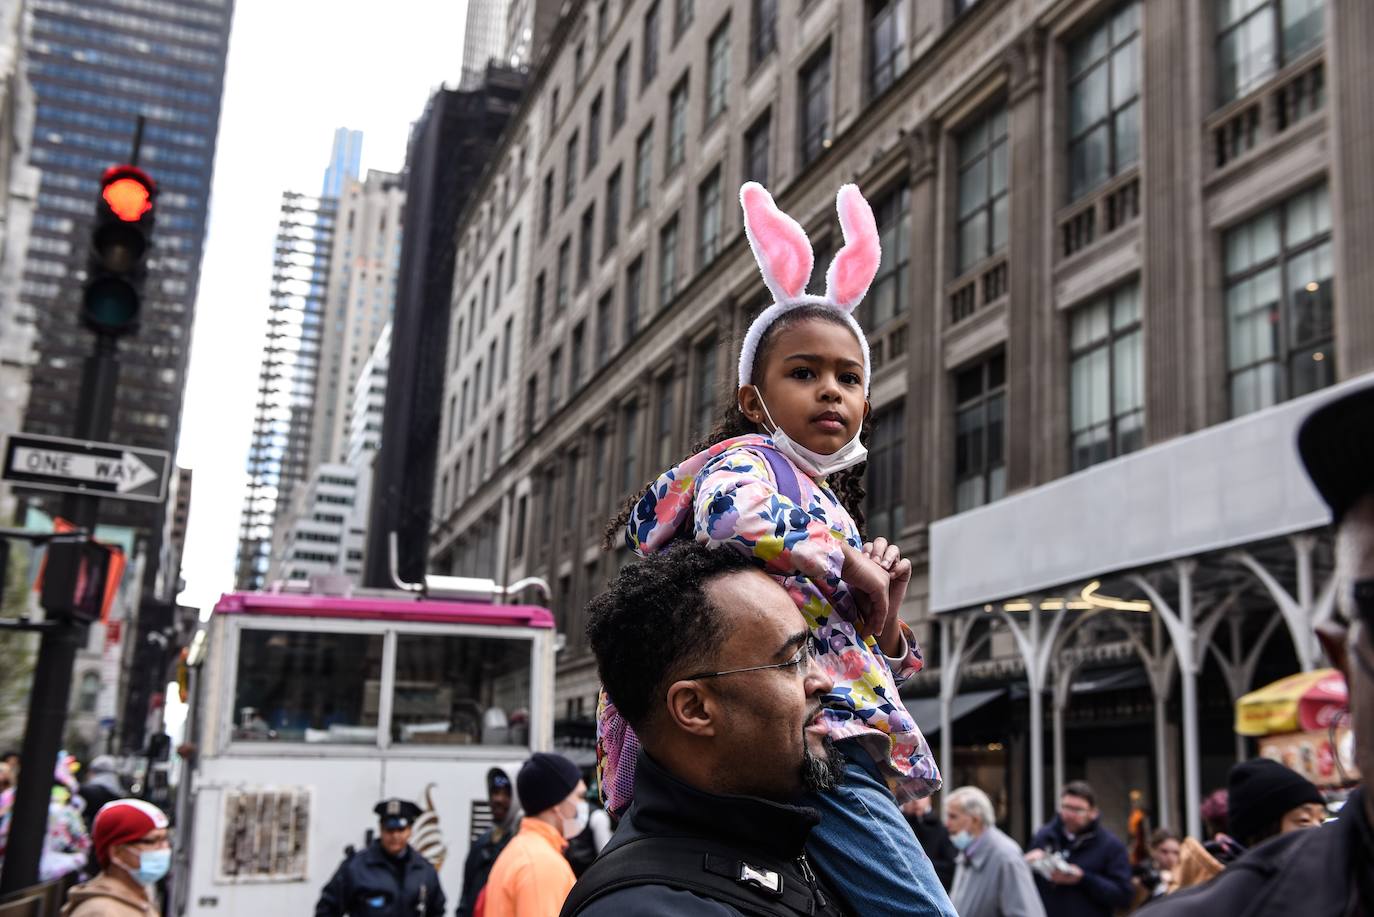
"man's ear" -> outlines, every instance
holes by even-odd
[[[716,735],[716,720],[719,710],[716,698],[697,680],[679,680],[668,687],[666,694],[666,711],[669,719],[675,727],[690,735],[701,737],[708,737]]]
[[[737,393],[737,400],[741,411],[747,419],[761,427],[766,426],[763,410],[757,388],[753,384],[740,387]]]

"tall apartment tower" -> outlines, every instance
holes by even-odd
[[[265,583],[272,551],[272,535],[279,509],[289,504],[293,489],[308,477],[315,397],[325,317],[324,310],[337,203],[333,198],[315,198],[288,191],[283,196],[273,262],[268,321],[247,469],[249,482],[242,515],[235,587],[244,591],[259,588]]]
[[[131,3],[126,0],[29,0],[26,12],[32,24],[24,62],[38,102],[30,161],[43,171],[21,290],[21,312],[34,326],[37,355],[23,428],[36,434],[72,434],[82,360],[91,347],[91,336],[78,323],[77,306],[99,178],[107,166],[130,159],[138,116],[146,118],[138,162],[159,184],[157,225],[144,293],[140,331],[120,342],[121,374],[110,439],[124,444],[172,450],[176,447],[217,135],[233,0],[180,0],[176,3]],[[158,541],[165,506],[107,501],[101,508],[102,523],[133,526]],[[36,494],[30,501],[48,511],[56,510],[56,500]]]
[[[465,26],[460,89],[469,90],[480,85],[488,63],[495,61],[506,63],[503,59],[506,45],[507,10],[511,0],[469,0]]]
[[[354,178],[345,182],[340,195],[326,291],[325,314],[315,393],[315,411],[309,460],[311,468],[318,464],[346,460],[349,418],[355,386],[361,371],[392,314],[395,299],[404,194],[400,175],[370,169],[363,182]]]

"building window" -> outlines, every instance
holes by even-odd
[[[511,342],[513,335],[513,318],[507,318],[504,328],[501,349],[501,363],[500,378],[503,383],[508,379],[511,347]]]
[[[698,188],[699,264],[703,268],[717,256],[720,246],[722,210],[720,169],[718,166]]]
[[[763,113],[746,132],[744,140],[744,180],[757,182],[767,187],[769,177],[771,120],[771,109]]]
[[[955,413],[955,511],[960,512],[1000,499],[1005,494],[1005,447],[1004,443],[1006,404],[1004,354],[999,353],[985,361],[956,373],[954,381],[956,406]]]
[[[1089,32],[1070,44],[1068,55],[1069,101],[1069,199],[1074,200],[1136,163],[1139,153],[1139,43],[1140,3],[1133,0],[1102,19]]]
[[[617,247],[620,216],[622,177],[622,168],[618,165],[607,179],[605,199],[605,207],[603,215],[603,258]]]
[[[777,0],[751,0],[751,22],[750,63],[751,69],[756,67],[773,52],[776,47]]]
[[[624,408],[621,420],[621,478],[620,483],[622,493],[632,493],[639,483],[637,477],[638,457],[637,453],[638,439],[638,405],[633,403]]]
[[[804,166],[811,163],[830,145],[829,126],[830,100],[830,51],[828,46],[812,59],[800,73],[800,116],[799,120],[801,161]]]
[[[585,337],[585,322],[579,321],[575,326],[572,332],[571,341],[570,368],[571,375],[570,392],[575,392],[580,389],[584,381]]]
[[[656,421],[655,438],[658,445],[657,468],[671,468],[677,458],[674,447],[674,395],[675,381],[671,371],[656,381]]]
[[[581,86],[585,70],[585,43],[580,43],[576,48],[574,52],[574,85]]]
[[[716,411],[716,400],[715,393],[718,344],[715,338],[711,338],[694,347],[693,374],[693,438],[705,438],[713,428]]]
[[[597,6],[597,16],[596,31],[597,45],[598,49],[604,46],[608,37],[610,24],[610,19],[609,0],[600,0]]]
[[[531,336],[537,335],[542,329],[544,313],[544,303],[546,292],[546,274],[542,270],[537,276],[535,281],[530,326]]]
[[[78,711],[85,713],[95,713],[100,689],[100,677],[98,673],[89,671],[83,674],[80,681],[80,685],[78,705]]]
[[[567,141],[566,152],[565,179],[563,198],[563,207],[570,205],[575,196],[577,184],[577,178],[579,138],[577,132],[573,132]]]
[[[556,270],[555,314],[560,314],[567,308],[569,299],[569,286],[570,238],[565,238],[560,245],[558,250]]]
[[[875,98],[883,93],[908,67],[908,49],[907,0],[870,0],[868,22],[869,64],[869,86],[870,98]]]
[[[678,241],[679,229],[678,216],[674,215],[660,231],[659,247],[660,284],[659,307],[664,307],[670,302],[675,294],[678,280]]]
[[[900,534],[904,526],[903,467],[904,435],[904,406],[899,403],[874,414],[871,426],[867,470],[865,476],[867,495],[864,503],[867,531],[895,540]]]
[[[958,202],[957,273],[962,275],[977,263],[1006,247],[1008,227],[1008,125],[1007,112],[1004,105],[982,119],[958,136]]]
[[[493,443],[493,465],[498,468],[503,452],[505,441],[504,430],[505,432],[505,412],[500,412],[496,417],[494,426]]]
[[[541,194],[540,225],[541,240],[547,238],[551,224],[554,189],[554,175],[551,170],[544,178]]]
[[[1229,381],[1231,416],[1240,416],[1331,385],[1335,378],[1333,343],[1332,220],[1328,185],[1324,184],[1297,195],[1226,233],[1224,241]]]
[[[656,0],[647,9],[643,22],[643,35],[641,65],[641,93],[646,89],[656,76],[658,68],[660,25],[660,5]]]
[[[1143,341],[1140,317],[1139,284],[1133,283],[1076,310],[1070,317],[1070,388],[1071,464],[1074,471],[1138,450],[1144,443],[1144,386]]]
[[[577,285],[579,290],[586,286],[590,278],[593,255],[595,216],[595,203],[588,205],[581,218],[577,273]]]
[[[538,376],[530,376],[526,383],[524,421],[524,430],[526,437],[531,436],[535,428],[537,405],[538,383]]]
[[[638,137],[636,143],[633,210],[636,214],[647,208],[652,177],[652,123]]]
[[[612,119],[611,130],[613,135],[623,125],[627,117],[628,103],[630,56],[630,47],[626,48],[615,62],[613,81]]]
[[[906,294],[909,284],[909,264],[911,243],[910,216],[910,190],[904,183],[881,198],[873,209],[879,232],[881,250],[885,253],[868,293],[859,307],[859,321],[870,335],[906,312]],[[816,262],[821,271],[827,270],[830,262],[828,258],[824,263]]]
[[[595,323],[595,355],[594,360],[597,370],[605,365],[608,361],[613,348],[612,331],[612,291],[609,290],[599,298],[596,306]]]
[[[519,559],[523,556],[525,546],[529,496],[523,494],[517,502],[517,507],[515,515],[515,523],[513,527],[513,542],[511,548],[513,559]]]
[[[694,0],[674,0],[674,42],[678,41],[694,19]]]
[[[1320,0],[1224,0],[1216,3],[1218,36],[1217,49],[1219,105],[1244,96],[1279,69],[1322,42],[1324,30],[1324,1]]]
[[[602,514],[609,510],[609,501],[606,492],[608,474],[610,439],[608,430],[603,426],[595,431],[593,435],[591,479],[591,515],[594,527],[602,518]]]
[[[710,123],[724,111],[727,105],[727,96],[729,85],[729,24],[728,20],[719,26],[709,39],[708,50],[706,123]]]
[[[550,355],[548,394],[548,412],[551,416],[562,402],[562,348],[555,348]]]
[[[517,264],[520,247],[520,243],[521,227],[517,225],[512,232],[511,255],[508,282],[508,288],[515,284],[517,277]]]
[[[624,324],[625,330],[624,343],[628,345],[633,340],[638,328],[644,290],[644,266],[643,257],[639,256],[628,267],[626,273],[625,306]]]
[[[547,133],[551,139],[555,130],[558,120],[560,104],[560,88],[554,87],[551,94],[548,115]]]
[[[587,132],[586,170],[588,175],[598,163],[600,154],[601,128],[602,94],[598,93],[589,105]]]
[[[669,102],[668,144],[666,152],[665,177],[684,161],[685,152],[688,88],[688,75],[685,74],[671,92]]]

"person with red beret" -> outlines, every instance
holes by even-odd
[[[168,873],[171,856],[167,816],[154,805],[138,799],[119,799],[104,805],[96,815],[92,831],[95,856],[102,869],[94,878],[73,888],[61,913],[62,917],[145,917],[159,913],[153,886]]]

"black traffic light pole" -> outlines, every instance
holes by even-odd
[[[68,616],[49,622],[43,631],[34,673],[22,750],[21,771],[14,802],[8,842],[0,884],[0,897],[37,884],[56,757],[62,746],[76,652],[87,640],[88,626]],[[116,334],[96,332],[94,349],[84,362],[76,418],[75,437],[91,441],[107,441],[110,432],[119,370]],[[91,494],[67,494],[63,503],[63,514],[71,523],[93,535],[99,511],[99,497]],[[136,163],[144,122],[140,115],[133,150]]]

